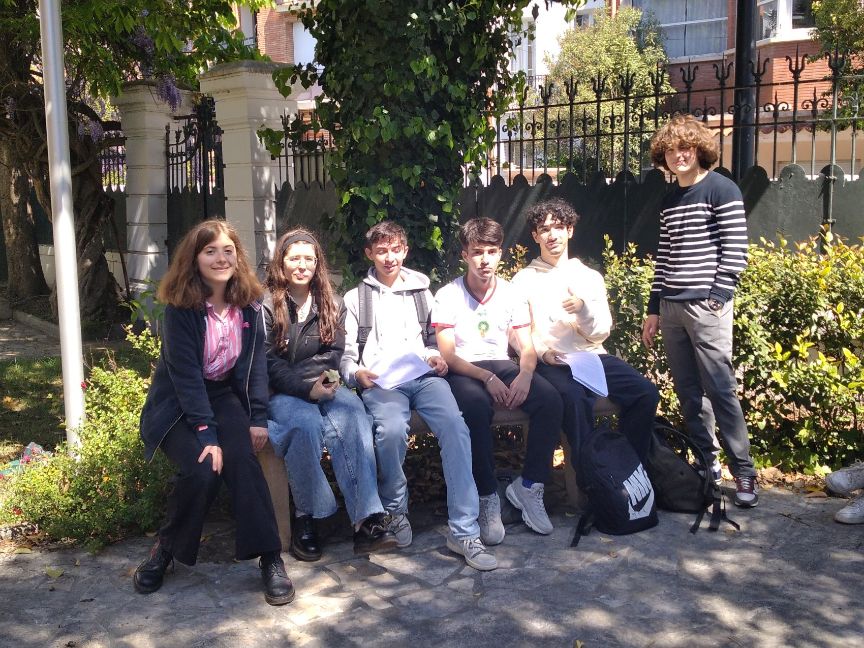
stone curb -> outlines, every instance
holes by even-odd
[[[42,333],[59,340],[60,336],[59,326],[50,322],[44,320],[22,311],[13,310],[13,319],[20,323],[31,327]]]

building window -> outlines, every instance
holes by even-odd
[[[757,9],[759,21],[759,38],[767,38],[789,36],[795,36],[790,32],[795,29],[809,29],[815,26],[815,21],[812,11],[812,0],[757,0]]]
[[[812,0],[792,0],[792,28],[811,28],[815,26],[815,19],[812,12]]]
[[[631,0],[630,4],[643,12],[643,20],[656,24],[663,38],[665,50],[670,58],[675,58],[720,53],[726,49],[727,41],[727,3],[719,1],[706,2],[702,0]]]

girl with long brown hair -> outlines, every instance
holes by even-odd
[[[276,453],[284,457],[295,506],[291,551],[299,560],[312,561],[321,558],[321,545],[314,520],[330,516],[337,510],[334,495],[320,464],[322,449],[328,450],[349,517],[354,526],[354,554],[364,554],[396,547],[396,537],[390,532],[378,494],[371,424],[362,402],[352,391],[339,385],[338,369],[345,342],[345,310],[341,300],[333,292],[324,252],[314,235],[306,230],[296,229],[285,233],[278,241],[265,280],[269,292],[264,302],[268,371],[271,391],[268,420],[269,439]]]
[[[161,354],[141,416],[140,429],[148,459],[160,448],[178,470],[168,501],[168,520],[158,533],[156,543],[133,575],[135,589],[144,595],[158,590],[174,559],[191,566],[196,562],[204,520],[223,480],[231,493],[236,524],[235,554],[238,561],[258,557],[267,602],[272,605],[288,604],[294,597],[294,587],[285,572],[270,493],[255,454],[267,441],[267,373],[264,352],[264,328],[260,301],[263,291],[248,262],[236,231],[227,222],[211,220],[198,224],[182,240],[158,289],[158,299],[166,304],[162,334]]]

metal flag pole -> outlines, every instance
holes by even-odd
[[[40,0],[39,9],[49,168],[59,322],[64,403],[67,441],[72,452],[80,443],[78,431],[85,418],[83,386],[84,377],[78,287],[77,259],[74,220],[64,65],[62,25],[60,11],[60,0]]]

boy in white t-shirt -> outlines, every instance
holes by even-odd
[[[495,405],[523,410],[531,417],[523,474],[507,487],[507,498],[519,509],[526,524],[537,533],[550,534],[553,528],[543,504],[544,482],[549,479],[552,456],[560,435],[563,405],[557,392],[545,379],[535,374],[536,358],[531,339],[531,316],[525,298],[507,281],[496,276],[496,270],[501,258],[503,237],[501,225],[487,217],[468,220],[460,229],[462,256],[468,267],[467,275],[458,278],[438,291],[432,317],[436,330],[439,351],[449,367],[448,381],[471,434],[472,468],[480,499],[481,535],[503,537],[494,461],[491,425]],[[511,339],[521,354],[518,366],[508,355],[508,344]]]

